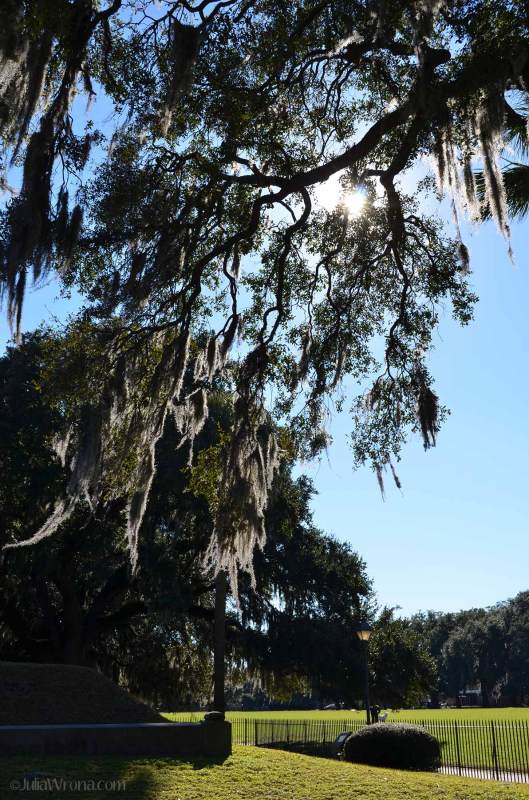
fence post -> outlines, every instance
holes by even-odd
[[[258,746],[258,732],[257,734],[258,728],[258,723],[256,718],[254,721],[254,745],[257,746]]]
[[[455,724],[455,730],[456,748],[457,756],[458,770],[460,777],[462,773],[461,756],[460,751],[459,732],[458,723],[456,719]]]
[[[499,770],[497,752],[496,741],[495,726],[493,721],[491,721],[491,725],[492,741],[493,749],[492,753],[496,779],[499,780]]]

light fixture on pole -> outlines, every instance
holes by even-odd
[[[364,688],[364,699],[366,714],[366,719],[368,726],[371,722],[369,690],[369,675],[368,652],[368,644],[372,629],[368,623],[364,622],[357,627],[356,632],[358,638],[362,644],[363,657],[364,661],[364,677],[365,681]]]

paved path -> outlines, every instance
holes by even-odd
[[[493,769],[450,766],[442,766],[439,771],[444,774],[456,775],[464,777],[476,778],[486,780],[497,780],[506,783],[529,783],[529,774],[526,773],[512,772],[501,770],[497,773]]]

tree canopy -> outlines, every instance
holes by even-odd
[[[215,380],[222,375],[233,391],[234,421],[219,480],[220,494],[208,559],[235,578],[238,566],[251,570],[255,545],[265,543],[265,510],[283,445],[270,418],[283,425],[298,455],[312,455],[327,444],[326,422],[333,402],[344,403],[352,381],[359,382],[359,400],[353,403],[353,446],[356,463],[371,462],[382,482],[410,428],[420,433],[426,448],[434,445],[443,413],[426,361],[442,303],[448,297],[456,320],[468,323],[474,298],[468,287],[468,253],[458,231],[448,238],[438,220],[421,211],[421,192],[432,192],[432,183],[408,171],[431,155],[437,167],[438,191],[451,191],[471,216],[481,211],[471,160],[478,154],[483,166],[484,198],[504,237],[509,238],[503,177],[497,160],[511,92],[525,92],[529,81],[529,23],[525,4],[498,0],[320,0],[126,1],[7,2],[0,44],[0,126],[6,162],[22,167],[21,191],[6,206],[2,221],[1,275],[11,322],[18,329],[28,270],[36,280],[52,271],[81,292],[86,304],[50,357],[49,371],[66,420],[58,446],[71,468],[63,496],[30,542],[53,533],[85,500],[93,509],[126,494],[128,543],[133,561],[155,471],[155,451],[169,414],[189,450],[204,423]],[[355,216],[344,202],[329,211],[318,205],[316,187],[332,176],[340,176],[345,192],[363,192],[365,211]],[[75,92],[83,92],[114,112],[109,131],[83,122]]]

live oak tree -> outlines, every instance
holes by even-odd
[[[2,234],[2,276],[10,319],[18,330],[28,270],[36,279],[53,271],[83,294],[86,303],[51,365],[67,421],[58,448],[72,468],[63,497],[30,541],[36,542],[55,531],[83,500],[95,508],[127,495],[127,533],[132,562],[136,565],[138,537],[155,471],[155,448],[170,414],[192,459],[194,438],[204,425],[213,381],[225,374],[233,385],[234,425],[222,468],[221,491],[207,562],[227,570],[234,588],[239,566],[251,571],[255,545],[265,543],[264,514],[280,453],[272,418],[288,428],[300,455],[312,455],[327,444],[326,426],[333,402],[344,403],[352,380],[360,382],[360,400],[353,404],[353,442],[355,461],[372,463],[382,484],[384,470],[393,466],[408,430],[419,430],[426,448],[434,444],[443,414],[426,363],[442,300],[450,298],[455,318],[466,324],[474,298],[467,287],[468,253],[455,224],[455,237],[447,238],[438,222],[421,211],[421,186],[404,192],[402,176],[430,155],[436,164],[438,192],[447,191],[472,217],[481,213],[471,161],[478,153],[483,167],[485,201],[507,241],[509,236],[503,178],[498,159],[511,91],[525,92],[529,82],[529,22],[525,4],[491,0],[265,0],[97,2],[93,0],[7,2],[0,44],[0,126],[7,161],[22,166],[22,189],[4,209]],[[315,188],[337,174],[346,190],[365,193],[365,213],[350,216],[344,203],[329,211],[316,206]],[[75,91],[94,96],[115,112],[110,132],[82,122]]]
[[[157,470],[144,520],[135,576],[128,567],[122,510],[127,498],[120,498],[96,515],[83,503],[50,541],[6,551],[0,579],[0,659],[90,665],[127,684],[132,691],[169,707],[208,699],[211,682],[211,652],[213,609],[213,580],[200,570],[200,555],[207,547],[213,524],[211,509],[217,482],[210,477],[222,466],[220,455],[233,421],[229,392],[219,389],[210,402],[210,416],[197,440],[197,459],[192,471],[188,469],[186,451],[177,448],[178,434],[170,418],[157,445]],[[229,664],[241,674],[260,677],[278,690],[297,680],[318,681],[324,689],[337,676],[334,690],[354,699],[358,682],[358,647],[353,632],[361,616],[374,614],[372,591],[363,561],[349,547],[320,532],[312,522],[310,504],[313,488],[307,477],[293,479],[286,446],[281,465],[275,477],[266,517],[267,542],[264,552],[255,553],[255,571],[258,593],[253,593],[248,576],[240,575],[239,610],[229,603],[227,626]],[[46,353],[58,337],[40,332],[26,336],[0,360],[0,546],[39,523],[61,491],[64,470],[52,446],[64,411],[48,400]],[[294,631],[304,632],[319,660],[284,660],[285,644],[293,641]],[[337,658],[339,642],[347,642],[345,661]],[[288,631],[288,638],[278,639],[279,630]]]

